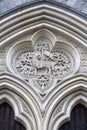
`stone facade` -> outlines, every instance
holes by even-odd
[[[14,110],[15,114],[15,119],[19,120],[25,126],[26,130],[58,130],[63,122],[69,121],[70,117],[70,113],[72,109],[76,104],[80,103],[87,107],[87,35],[87,20],[85,16],[83,17],[78,16],[75,12],[75,15],[71,10],[66,11],[63,8],[48,4],[44,3],[45,4],[40,4],[26,8],[18,12],[11,14],[7,17],[2,17],[1,22],[1,32],[0,55],[0,103],[7,101],[11,105]],[[78,5],[76,0],[68,1],[62,0],[58,2],[71,6],[75,7],[77,5],[82,7],[80,1]],[[83,9],[77,9],[83,12]],[[26,2],[24,1],[18,1],[21,2]],[[0,2],[5,2],[4,0]]]

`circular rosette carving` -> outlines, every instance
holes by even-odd
[[[37,88],[38,86],[38,89],[42,92],[47,91],[45,90],[49,90],[48,89],[52,83],[52,77],[50,75],[46,74],[41,74],[39,75],[38,75],[34,78],[33,83],[34,83]]]
[[[13,56],[13,68],[17,74],[25,78],[32,77],[36,74],[36,69],[32,64],[33,54],[34,53],[29,51],[29,50],[24,50],[20,51]]]
[[[75,61],[74,58],[71,53],[70,54],[67,50],[63,49],[57,49],[56,51],[56,48],[53,52],[53,58],[55,62],[55,64],[53,70],[53,76],[54,76],[59,80],[60,80],[65,77],[69,75],[73,72],[73,69],[75,65]]]
[[[41,37],[38,39],[37,40],[34,45],[34,49],[37,51],[42,52],[47,51],[51,51],[52,47],[52,45],[51,40],[45,37]]]
[[[80,63],[80,57],[78,51],[72,46],[67,43],[59,42],[59,43],[57,42],[54,47],[51,53],[52,53],[51,59],[55,62],[52,64],[54,64],[52,68],[52,73],[53,77],[57,79],[57,80],[61,80],[67,78],[71,76],[75,73],[76,73],[79,67]]]

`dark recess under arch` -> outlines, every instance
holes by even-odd
[[[26,130],[22,124],[17,121],[15,121],[14,116],[14,112],[9,104],[5,102],[6,103],[0,104],[0,130]]]
[[[87,130],[87,107],[86,109],[83,105],[79,104],[75,107],[74,108],[71,113],[71,117],[70,115],[71,119],[70,117],[70,122],[68,122],[62,125],[59,130]]]

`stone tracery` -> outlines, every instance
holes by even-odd
[[[66,96],[68,101],[67,95],[71,95],[72,92],[75,98],[71,101],[76,101],[78,104],[77,97],[75,97],[75,92],[80,90],[85,91],[87,90],[87,70],[87,66],[86,62],[87,56],[86,57],[87,52],[86,37],[86,22],[83,18],[78,16],[78,14],[74,13],[69,10],[63,9],[59,6],[59,8],[49,5],[44,5],[44,7],[36,4],[37,8],[34,6],[18,11],[16,15],[12,13],[10,17],[3,19],[1,33],[1,45],[0,43],[1,50],[0,52],[1,56],[4,54],[4,57],[1,57],[0,80],[0,86],[1,91],[6,90],[2,93],[4,94],[10,90],[9,95],[13,92],[15,92],[11,94],[14,95],[14,101],[16,97],[15,94],[16,92],[22,99],[23,97],[24,104],[20,105],[20,102],[15,105],[13,101],[13,106],[20,108],[19,106],[22,106],[23,112],[31,116],[30,120],[27,119],[27,117],[21,119],[24,123],[24,120],[28,130],[30,130],[29,125],[30,124],[32,130],[49,130],[54,130],[50,126],[54,120],[55,116],[62,112],[62,109],[65,103],[65,98]],[[80,103],[87,99],[85,96],[87,92],[83,95],[82,96],[81,91],[78,95]],[[80,47],[80,51],[79,51],[81,60],[80,69],[78,69],[79,65],[77,53],[74,52],[76,48],[78,51]],[[46,45],[47,51],[42,44],[43,40],[40,39],[45,38],[45,41],[50,44]],[[40,44],[44,55],[41,55],[42,51],[38,51],[39,46],[37,46],[39,40]],[[52,86],[53,80],[64,80],[57,84],[55,82]],[[66,108],[64,112],[71,107],[72,106],[67,102]],[[59,116],[56,120],[61,121],[59,125],[64,121]],[[39,33],[32,41],[33,34],[37,34],[38,31]],[[42,93],[38,94],[38,90],[40,90]],[[41,34],[39,30],[44,30]],[[51,119],[51,115],[55,113],[55,114]],[[70,44],[71,49],[67,48]],[[32,48],[29,44],[32,42]],[[62,41],[64,44],[59,45]],[[12,100],[11,96],[8,101]],[[46,41],[46,36],[49,38]],[[7,49],[12,49],[12,54],[10,50]],[[67,118],[69,113],[66,113]],[[57,50],[55,44],[57,43]],[[27,107],[30,108],[28,112]],[[24,57],[22,62],[22,58],[19,57]],[[49,35],[48,32],[52,32]],[[2,64],[2,60],[5,62]],[[7,98],[6,94],[5,96],[6,100]],[[80,99],[83,96],[83,100]],[[87,104],[85,101],[83,104]],[[66,47],[63,46],[65,43]],[[4,50],[5,53],[1,52]],[[37,33],[35,31],[38,29]],[[1,97],[1,102],[3,100]],[[59,104],[60,100],[62,102]],[[85,75],[80,75],[83,74],[85,73]],[[51,36],[55,35],[55,37]],[[30,82],[28,83],[24,81]],[[66,80],[63,79],[67,78]],[[26,44],[27,41],[27,46]],[[69,80],[68,77],[69,75]],[[26,118],[26,122],[25,119]]]
[[[54,46],[53,45],[51,40],[45,36],[39,38],[35,41],[34,45],[28,46],[23,49],[16,50],[11,59],[11,65],[13,70],[15,74],[27,80],[41,92],[43,93],[47,91],[52,85],[54,82],[54,80],[59,81],[71,75],[72,72],[73,74],[73,70],[75,67],[76,62],[72,53],[71,50],[68,50],[67,47],[69,45],[63,45],[63,43],[59,44],[60,45],[56,47]],[[68,47],[72,49],[71,45],[70,47]]]

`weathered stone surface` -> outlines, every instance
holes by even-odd
[[[87,14],[87,0],[55,0],[53,1],[57,1],[64,4],[76,9],[77,10],[83,13]]]
[[[27,2],[34,1],[32,0],[9,0],[11,1],[7,0],[0,0],[0,14],[4,13],[9,10],[23,4]]]
[[[69,6],[76,9],[78,11],[83,13],[87,15],[87,0],[52,0],[50,1],[55,1],[61,3],[61,4]],[[22,4],[29,2],[34,1],[36,0],[9,0],[11,1],[7,0],[0,0],[0,14],[4,13],[9,10],[14,8],[15,7],[19,6],[20,5],[24,5]]]

